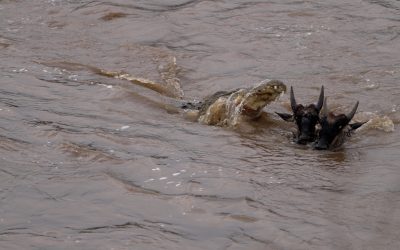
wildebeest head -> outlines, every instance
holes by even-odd
[[[321,113],[319,121],[321,128],[318,134],[318,138],[314,147],[319,150],[333,149],[338,147],[342,145],[346,137],[346,135],[350,135],[352,131],[358,128],[365,123],[362,122],[350,124],[350,122],[354,116],[357,110],[359,102],[357,102],[351,111],[347,114],[339,114],[335,115],[334,113],[328,111],[327,100],[325,99]]]
[[[324,102],[324,88],[322,85],[319,98],[317,104],[312,104],[305,106],[301,104],[297,104],[294,94],[293,87],[291,87],[290,94],[290,103],[293,114],[281,113],[277,113],[283,120],[288,121],[294,121],[297,126],[297,131],[296,142],[300,144],[306,144],[307,142],[311,142],[315,140],[316,132],[316,125],[319,120],[319,114]]]

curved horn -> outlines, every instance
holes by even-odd
[[[324,86],[322,86],[321,89],[319,99],[316,107],[318,111],[318,113],[321,109],[323,105],[324,101]]]
[[[325,97],[323,103],[321,115],[321,117],[326,117],[328,114],[328,110],[327,97]]]
[[[295,112],[297,104],[295,98],[293,88],[291,85],[290,94],[290,101],[291,107],[293,112]]]
[[[357,101],[351,112],[348,114],[346,116],[349,121],[353,118],[357,110],[359,103],[359,101]]]

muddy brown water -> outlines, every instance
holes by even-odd
[[[116,1],[58,0],[0,0],[0,249],[313,249],[400,249],[400,134],[398,129],[400,101],[400,2],[395,0],[335,1],[158,0]],[[274,111],[287,111],[288,95],[266,108],[267,115],[253,124],[251,132],[203,125],[187,119],[181,112],[168,106],[177,101],[126,81],[104,77],[91,71],[91,67],[124,72],[168,85],[180,83],[185,99],[194,101],[217,91],[249,86],[264,79],[279,79],[294,87],[298,103],[316,102],[320,86],[324,85],[332,108],[347,110],[359,99],[359,119],[375,118],[373,122],[357,133],[338,151],[322,152],[293,144],[290,139],[293,126],[278,119]]]

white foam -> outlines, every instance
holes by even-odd
[[[121,130],[125,130],[131,127],[127,125],[124,126],[123,126],[119,129]]]
[[[362,112],[358,114],[357,114],[354,120],[357,121],[367,121],[364,125],[360,127],[357,131],[363,131],[367,129],[369,130],[372,129],[380,130],[386,132],[393,132],[395,129],[394,123],[388,116],[384,115],[385,116],[380,116],[374,113],[370,112]]]

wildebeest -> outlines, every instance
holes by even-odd
[[[366,122],[358,122],[350,124],[350,122],[353,118],[358,108],[359,102],[357,101],[352,110],[347,114],[334,114],[333,112],[329,112],[327,104],[327,99],[325,98],[320,116],[319,123],[321,127],[318,133],[317,139],[314,148],[319,150],[334,149],[340,146],[344,143],[346,137],[349,137],[353,131],[361,126]]]
[[[320,95],[317,104],[312,104],[305,106],[301,104],[297,104],[294,94],[293,87],[291,87],[290,92],[290,103],[293,114],[281,113],[277,113],[283,120],[292,122],[293,120],[297,126],[297,131],[295,140],[299,144],[304,144],[315,141],[316,137],[316,126],[319,121],[319,114],[323,105],[324,99],[324,87],[322,86],[320,91]]]

